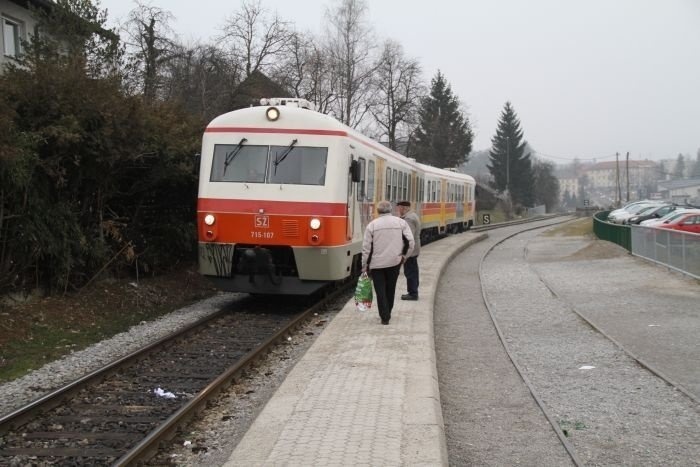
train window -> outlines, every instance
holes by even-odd
[[[228,144],[215,144],[210,181],[217,182],[233,182],[264,183],[269,148],[267,145],[263,146]]]
[[[357,201],[364,201],[366,190],[366,173],[365,175],[366,162],[364,158],[360,158],[358,159],[360,166],[360,181],[358,182],[357,197]]]
[[[403,188],[402,199],[407,200],[408,198],[408,174],[404,172],[403,177]]]
[[[303,147],[275,146],[271,146],[270,151],[270,155],[269,174],[268,179],[269,183],[282,184],[317,185],[325,185],[327,155],[328,149],[317,147]]]
[[[398,174],[398,194],[396,200],[397,201],[403,199],[402,196],[403,189],[404,183],[403,172],[399,171]]]
[[[392,174],[392,197],[389,199],[395,201],[397,200],[398,173],[397,169],[393,169]]]
[[[386,197],[385,195],[386,200],[390,200],[391,196],[391,169],[387,167],[386,174]]]
[[[375,179],[375,164],[373,160],[368,161],[367,184],[367,201],[374,201]]]

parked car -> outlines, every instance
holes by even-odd
[[[686,212],[672,220],[668,220],[655,225],[654,227],[659,228],[677,230],[699,234],[700,234],[700,212]]]
[[[660,203],[648,203],[643,203],[632,205],[615,212],[609,214],[607,221],[612,223],[621,224],[625,223],[627,219],[651,207],[660,205]]]
[[[623,212],[624,211],[626,211],[634,206],[642,204],[648,204],[653,202],[650,200],[640,200],[638,201],[632,202],[625,205],[620,208],[613,210],[608,214],[608,218],[613,217]]]
[[[700,209],[679,207],[677,209],[658,219],[655,218],[642,221],[640,225],[647,227],[652,227],[666,221],[672,220],[688,212],[696,212],[700,213]]]
[[[676,210],[679,206],[672,204],[664,204],[656,206],[652,206],[634,215],[627,219],[626,224],[639,224],[643,221],[650,219],[659,219]]]

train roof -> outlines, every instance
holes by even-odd
[[[353,129],[330,116],[310,109],[300,107],[296,105],[275,105],[280,112],[279,121],[269,121],[265,116],[264,110],[270,107],[270,105],[260,105],[225,113],[213,119],[206,128],[209,129],[232,127],[243,128],[247,127],[264,128],[278,128],[282,126],[291,130],[317,131],[321,134],[330,134],[349,137],[369,147],[376,153],[380,153],[386,157],[396,159],[416,169],[432,175],[457,180],[474,183],[474,178],[466,174],[447,169],[438,168],[418,162],[391,149]],[[285,122],[287,116],[293,117],[293,123],[286,127]]]

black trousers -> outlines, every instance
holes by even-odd
[[[374,285],[375,295],[380,317],[382,320],[387,321],[391,318],[391,313],[393,308],[396,286],[400,270],[400,264],[392,267],[386,268],[371,269],[371,273],[372,281]]]
[[[406,278],[407,286],[407,291],[409,295],[418,296],[419,278],[418,256],[414,256],[406,259],[404,266],[404,274]]]

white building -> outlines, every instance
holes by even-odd
[[[680,204],[685,204],[700,205],[700,178],[695,178],[691,179],[687,179],[664,181],[658,183],[658,190],[664,199]]]
[[[52,8],[53,2],[46,0],[0,0],[0,14],[2,33],[0,37],[0,50],[2,50],[0,57],[0,73],[5,65],[14,59],[23,53],[22,42],[29,40],[35,34],[37,23],[36,19],[32,15],[29,7],[38,8]]]
[[[629,177],[629,183],[630,189],[639,189],[654,183],[658,177],[658,169],[655,162],[646,160],[642,161],[635,160],[625,161],[623,160],[618,163],[614,161],[597,163],[586,171],[590,188],[597,189],[614,189],[619,186],[624,190],[627,185],[627,177]]]
[[[565,178],[559,178],[560,190],[560,199],[564,200],[563,199],[565,193],[568,192],[569,196],[578,196],[579,190],[579,177],[567,177]]]

